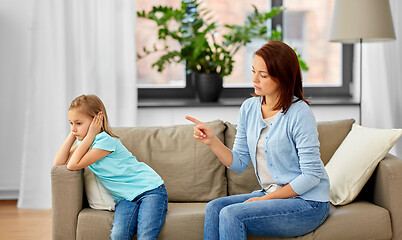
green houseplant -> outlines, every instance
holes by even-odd
[[[274,8],[269,12],[259,12],[255,6],[252,14],[247,17],[244,25],[226,25],[222,27],[214,20],[211,11],[202,7],[202,2],[198,0],[182,0],[181,8],[175,9],[171,7],[161,6],[154,6],[151,11],[147,12],[143,11],[138,11],[137,16],[141,18],[145,18],[155,22],[158,29],[158,39],[164,41],[169,38],[173,39],[179,43],[181,49],[171,49],[166,45],[162,49],[155,46],[151,49],[143,48],[141,53],[137,54],[139,59],[156,52],[163,52],[162,56],[151,67],[156,67],[158,71],[163,71],[166,64],[184,62],[187,71],[191,71],[195,83],[196,91],[201,101],[217,101],[222,85],[222,78],[231,74],[234,62],[233,57],[240,48],[253,40],[257,38],[267,40],[281,40],[281,32],[274,30],[269,31],[266,21],[281,12],[284,8]],[[216,92],[217,97],[202,97],[203,94],[210,94]],[[212,79],[208,83],[201,83],[202,79]]]

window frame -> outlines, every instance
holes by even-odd
[[[342,44],[342,85],[338,87],[329,86],[327,87],[304,87],[303,89],[305,97],[352,97],[350,86],[353,80],[353,60],[354,44]],[[189,72],[186,72],[186,84],[184,88],[159,87],[151,88],[138,88],[138,99],[195,99],[195,93],[193,81]],[[246,98],[255,91],[252,87],[242,88],[232,87],[223,87],[221,98]],[[281,13],[271,19],[271,25],[272,29],[282,28],[283,24],[283,14]],[[283,5],[283,0],[271,0],[271,7],[279,7]]]

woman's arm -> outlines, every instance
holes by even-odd
[[[294,123],[292,129],[293,140],[295,144],[296,150],[299,160],[299,168],[301,172],[296,178],[289,182],[295,192],[301,195],[307,192],[319,184],[323,175],[325,173],[325,169],[320,157],[319,147],[320,145],[318,138],[317,126],[314,115],[309,107],[306,107],[298,111],[293,121]]]
[[[251,198],[245,201],[246,202],[259,201],[263,200],[280,199],[285,199],[294,197],[298,196],[298,195],[289,184],[288,184],[283,187],[271,193],[265,195],[261,197],[257,197]]]
[[[59,149],[54,159],[54,166],[61,165],[66,165],[69,159],[76,148],[76,144],[73,148],[72,145],[74,144],[75,140],[75,136],[70,132],[66,139]]]
[[[226,167],[230,167],[232,165],[233,157],[232,151],[225,146],[216,136],[213,132],[211,128],[204,123],[194,118],[187,116],[185,118],[190,121],[196,124],[194,128],[194,138],[203,143],[209,146],[214,153],[218,158]]]

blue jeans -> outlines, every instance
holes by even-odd
[[[329,202],[325,202],[307,201],[299,197],[287,199],[280,199],[259,201],[244,203],[248,198],[265,196],[262,191],[258,191],[248,194],[235,195],[216,199],[209,202],[206,207],[206,211],[204,229],[204,240],[214,240],[218,239],[225,240],[247,239],[247,234],[260,236],[283,237],[293,237],[306,234],[316,229],[324,222],[328,215],[330,206]]]
[[[110,236],[112,240],[131,240],[134,235],[137,234],[137,239],[142,240],[146,240],[151,239],[156,240],[160,232],[165,220],[168,204],[168,199],[165,187],[166,186],[162,185],[155,189],[145,192],[138,196],[132,201],[122,200],[118,201],[115,206],[115,211],[112,231]]]

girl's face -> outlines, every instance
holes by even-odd
[[[73,133],[77,140],[82,141],[85,137],[87,134],[90,125],[92,121],[92,118],[91,118],[77,109],[72,109],[68,111],[68,116],[70,124],[70,129],[72,133]]]
[[[252,79],[254,84],[255,94],[262,96],[267,96],[268,100],[269,99],[275,100],[278,96],[279,92],[279,85],[273,79],[269,74],[265,63],[262,57],[256,55],[254,59],[253,65],[252,68],[253,75]]]

